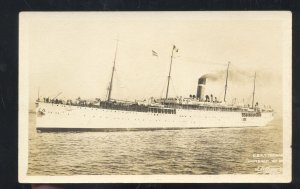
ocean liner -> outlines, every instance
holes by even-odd
[[[266,108],[260,108],[257,102],[254,105],[256,73],[254,77],[254,81],[252,99],[252,105],[244,105],[230,104],[226,102],[227,83],[228,79],[229,62],[227,67],[226,76],[224,98],[222,102],[212,95],[205,94],[206,82],[207,78],[203,76],[198,79],[196,94],[185,98],[180,97],[176,98],[171,98],[168,96],[173,56],[179,50],[173,44],[169,70],[167,88],[165,98],[154,99],[152,96],[148,101],[133,101],[117,100],[111,98],[118,46],[117,43],[107,97],[104,101],[98,98],[94,100],[84,100],[79,98],[75,100],[61,100],[56,97],[52,98],[42,98],[38,97],[36,101],[36,131],[42,132],[81,131],[107,131],[130,130],[178,129],[204,128],[221,127],[243,127],[264,126],[273,119],[274,112],[270,107]]]

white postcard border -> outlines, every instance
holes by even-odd
[[[174,12],[170,13],[164,12],[149,12],[145,13],[129,12],[117,13],[107,12],[73,13],[59,12],[54,13],[38,12],[22,12],[19,16],[19,105],[19,152],[18,156],[19,170],[19,182],[24,183],[282,183],[291,182],[291,147],[292,125],[292,108],[291,104],[292,100],[292,50],[292,27],[291,12],[276,11],[260,12],[251,11],[243,12]],[[29,88],[28,87],[28,64],[27,51],[29,43],[27,36],[25,36],[23,31],[28,29],[25,21],[31,16],[62,14],[77,16],[83,14],[91,15],[96,14],[110,15],[117,14],[130,14],[135,18],[135,14],[151,14],[149,20],[153,16],[159,16],[159,14],[170,14],[170,19],[179,18],[183,15],[193,19],[196,14],[206,15],[208,19],[230,20],[237,19],[237,14],[239,19],[250,19],[254,20],[267,19],[282,20],[284,29],[285,27],[283,40],[284,48],[284,56],[282,69],[283,79],[283,105],[283,175],[255,175],[251,174],[239,175],[87,175],[65,176],[28,176],[27,174],[29,148],[28,147],[28,125],[29,120],[28,111]],[[225,18],[223,14],[227,15]]]

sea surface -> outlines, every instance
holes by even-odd
[[[265,127],[239,128],[217,128],[195,129],[171,130],[141,131],[97,132],[69,132],[37,133],[35,129],[35,114],[30,113],[29,140],[29,154],[28,175],[54,175],[58,176],[62,175],[140,175],[169,174],[173,175],[180,174],[194,175],[209,174],[282,174],[282,119],[276,118]]]

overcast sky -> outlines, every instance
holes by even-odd
[[[281,15],[273,16],[261,13],[201,13],[197,12],[175,13],[168,12],[149,13],[26,13],[20,16],[21,20],[20,37],[21,52],[27,53],[24,62],[28,62],[29,84],[29,94],[30,102],[37,98],[39,88],[41,97],[53,97],[60,92],[64,92],[58,98],[72,99],[77,97],[86,98],[106,98],[116,46],[116,38],[119,42],[116,61],[116,71],[113,85],[112,98],[125,100],[144,99],[151,97],[164,97],[165,95],[170,58],[173,44],[180,50],[174,54],[169,97],[180,96],[185,97],[196,93],[197,82],[198,78],[207,73],[225,73],[228,61],[231,61],[227,95],[228,102],[235,98],[246,103],[251,103],[254,72],[257,72],[256,93],[256,100],[261,104],[271,105],[277,109],[281,109],[282,97],[282,77],[284,33],[283,20]],[[217,80],[207,80],[206,92],[223,100],[225,80],[224,74]],[[152,50],[158,53],[158,57],[152,55]]]

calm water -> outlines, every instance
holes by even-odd
[[[37,133],[35,130],[35,114],[30,114],[29,157],[28,175],[93,175],[116,174],[128,174],[132,175],[137,174],[242,174],[259,173],[260,167],[281,167],[283,163],[273,162],[269,161],[276,159],[276,161],[283,158],[278,157],[282,152],[282,123],[281,119],[274,119],[267,127],[239,128],[223,128],[201,129],[177,130],[142,131],[116,132],[87,132],[77,133],[73,132],[55,133]],[[261,160],[266,162],[256,162]],[[261,174],[269,174],[265,172]]]

